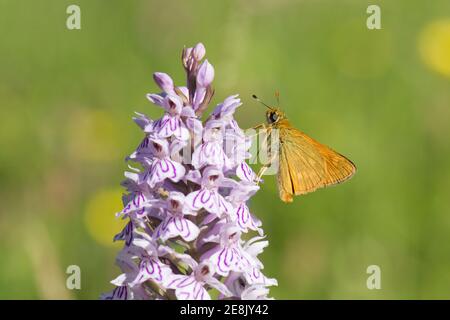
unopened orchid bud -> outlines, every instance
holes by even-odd
[[[209,60],[205,60],[201,65],[198,71],[196,81],[197,79],[197,86],[204,88],[208,87],[212,82],[214,78],[214,69],[212,65],[207,61]]]
[[[194,57],[197,61],[201,61],[204,57],[206,53],[206,51],[204,46],[202,43],[198,43],[193,49],[193,51],[192,53]]]
[[[168,93],[172,93],[174,89],[174,85],[173,81],[170,76],[165,73],[157,72],[156,71],[153,75],[154,80],[159,87],[165,92]]]
[[[190,48],[184,48],[182,54],[182,61],[183,65],[187,70],[189,67],[189,62],[191,58],[193,48],[189,47]]]

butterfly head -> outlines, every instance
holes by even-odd
[[[269,125],[277,123],[282,120],[286,118],[285,114],[277,107],[273,107],[263,102],[255,95],[251,96],[263,105],[268,109],[266,112],[266,118],[267,122]],[[276,95],[278,101],[279,97],[279,96],[277,92]]]
[[[274,124],[285,118],[285,113],[280,110],[276,108],[272,108],[266,111],[266,119],[268,124]]]

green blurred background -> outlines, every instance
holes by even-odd
[[[111,243],[112,236],[122,227],[113,215],[120,207],[125,156],[131,153],[140,141],[141,132],[131,119],[135,110],[157,118],[161,112],[145,99],[145,93],[158,91],[152,80],[154,71],[168,72],[180,85],[184,80],[180,59],[181,48],[202,41],[207,49],[207,56],[216,69],[214,104],[231,94],[240,93],[244,103],[236,115],[241,127],[249,127],[264,121],[264,112],[250,97],[254,92],[272,104],[275,89],[281,91],[281,105],[295,126],[346,155],[357,164],[359,171],[350,182],[296,199],[292,205],[278,201],[275,179],[269,176],[261,191],[252,199],[251,210],[263,220],[270,244],[262,257],[266,274],[279,280],[279,286],[272,289],[272,295],[279,299],[407,299],[450,298],[450,89],[450,2],[446,0],[420,1],[302,0],[167,1],[71,0],[0,0],[0,298],[49,299],[97,299],[100,293],[111,290],[109,281],[119,273],[113,261],[120,247]],[[73,264],[80,265],[82,274],[81,291],[65,289],[66,267]],[[70,3],[81,6],[81,30],[66,30],[66,8]],[[380,4],[382,15],[382,30],[368,30],[366,9],[369,4]],[[373,264],[381,266],[382,290],[368,290],[366,268]]]

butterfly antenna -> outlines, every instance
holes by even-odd
[[[277,102],[277,106],[280,107],[280,94],[278,90],[276,92],[275,90],[275,95]]]
[[[261,100],[254,94],[252,96],[253,100],[254,99],[263,105],[270,109],[274,109],[268,105]]]

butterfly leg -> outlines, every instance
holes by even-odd
[[[260,169],[257,176],[257,186],[262,181],[262,177],[267,170],[271,167],[273,163],[276,158],[277,154],[275,153],[272,154],[271,146],[272,145],[268,143],[271,138],[271,131],[272,127],[270,126],[265,126],[267,132],[266,135],[265,140],[262,144],[261,142],[261,147],[257,149],[257,156],[256,154],[257,159],[259,158],[259,154],[262,147],[266,150],[270,158],[270,160],[263,165]]]
[[[262,181],[262,177],[265,173],[272,165],[274,161],[275,160],[277,155],[275,154],[273,154],[269,162],[262,166],[259,171],[257,175],[257,177],[256,182],[258,186],[261,181]]]
[[[262,123],[258,125],[250,128],[249,131],[250,129],[255,130],[261,128],[262,128],[267,132],[266,135],[266,141],[267,141],[270,134],[271,128],[272,130],[271,126],[268,126],[264,123]],[[246,137],[253,138],[260,135],[260,132],[256,132],[256,133],[249,135]],[[257,148],[256,153],[255,159],[257,160],[259,156],[260,150],[260,148]]]
[[[266,150],[269,155],[271,154],[271,145],[268,143],[271,137],[271,133],[272,127],[270,126],[265,126],[265,124],[262,125],[264,126],[266,133],[265,140],[259,143],[259,148],[257,148],[256,159],[259,159],[261,149],[264,148],[265,152]],[[272,161],[272,160],[270,160],[268,164],[269,167]]]
[[[261,124],[254,126],[246,130],[256,130],[262,128],[265,130],[267,130],[267,127],[265,123],[261,123]],[[256,132],[256,133],[249,135],[247,136],[251,138],[252,138],[260,134],[258,133],[260,132]]]
[[[250,129],[253,129],[266,128],[266,124],[265,123],[261,123],[261,124],[251,127]]]

